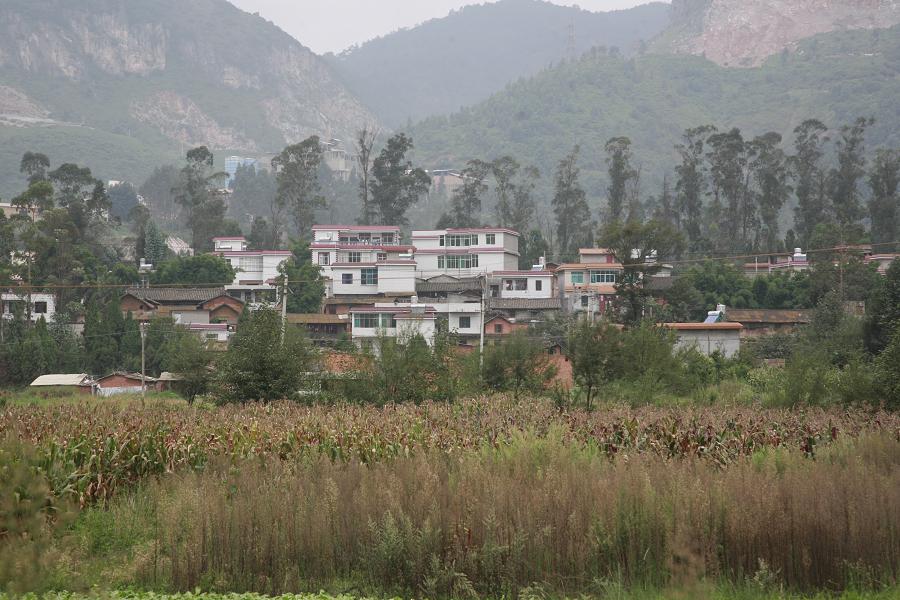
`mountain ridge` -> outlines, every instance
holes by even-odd
[[[79,154],[76,141],[69,135],[71,126],[104,133],[104,140],[126,148],[134,138],[142,142],[157,160],[177,160],[184,148],[205,143],[221,153],[227,151],[271,154],[310,135],[348,137],[360,126],[378,121],[339,80],[329,65],[297,41],[264,19],[243,12],[224,0],[156,0],[138,3],[125,0],[85,0],[76,7],[60,0],[7,0],[0,8],[0,122],[0,138],[6,142],[48,137],[30,129],[52,127],[60,136],[55,148],[41,148],[56,162]],[[134,162],[122,159],[114,167],[116,178],[145,176],[154,165],[140,173]],[[6,165],[0,177],[8,194],[12,174]],[[11,149],[4,149],[4,161],[13,158]]]
[[[606,12],[593,12],[537,0],[502,0],[498,2],[463,7],[447,16],[377,38],[342,53],[325,55],[344,83],[385,122],[394,127],[402,127],[409,119],[416,120],[437,114],[447,114],[487,98],[518,78],[530,76],[552,63],[579,55],[594,46],[618,47],[626,56],[639,52],[642,40],[648,42],[669,24],[669,6],[661,2],[652,2],[630,9]]]

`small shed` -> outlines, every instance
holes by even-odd
[[[141,393],[142,389],[142,378],[140,374],[121,372],[115,372],[98,379],[96,383],[98,395],[105,396],[109,396],[126,393]],[[156,390],[157,378],[145,376],[144,381],[147,390]]]
[[[176,383],[182,381],[183,377],[179,374],[170,372],[162,372],[158,378],[156,378],[156,389],[159,391],[168,391],[172,390]]]
[[[736,355],[740,349],[741,331],[743,327],[741,323],[731,322],[708,322],[704,323],[667,323],[663,325],[676,333],[678,347],[693,347],[703,354],[708,355],[719,352],[726,357],[730,358]]]
[[[84,373],[78,374],[49,374],[40,376],[31,383],[30,387],[35,388],[56,389],[61,390],[70,389],[75,392],[85,394],[91,394],[93,389],[93,382],[88,375]]]

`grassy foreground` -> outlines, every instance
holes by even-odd
[[[683,591],[630,591],[611,589],[594,596],[579,595],[579,600],[590,597],[601,598],[605,600],[807,600],[894,600],[900,596],[900,590],[887,590],[880,592],[847,592],[840,594],[820,594],[801,596],[784,592],[771,592],[750,588],[740,589],[719,587]],[[25,594],[23,600],[402,600],[402,597],[365,597],[342,594],[331,595],[323,592],[306,594],[288,594],[277,596],[266,596],[253,593],[223,594],[196,592],[177,594],[131,591],[115,591],[117,592],[79,594],[67,593]],[[551,597],[537,589],[527,590],[519,596],[523,600],[545,600]],[[8,596],[0,593],[0,600],[7,600]]]
[[[813,597],[894,598],[900,578],[900,416],[870,410],[769,410],[740,408],[559,410],[552,403],[496,397],[454,403],[374,407],[279,404],[196,408],[165,401],[141,407],[133,402],[5,406],[0,412],[0,589],[14,592],[122,590],[296,593],[319,590],[354,596],[424,598],[739,598],[756,599]]]

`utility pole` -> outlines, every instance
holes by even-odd
[[[140,324],[141,350],[141,384],[142,382],[141,393],[142,407],[145,407],[146,396],[145,363],[145,345],[146,323],[142,322]]]
[[[480,331],[479,352],[480,370],[483,370],[484,359],[485,325],[485,296],[487,284],[486,274],[482,274],[481,277],[482,281],[481,292],[480,315]]]
[[[281,318],[282,322],[281,329],[281,343],[284,344],[286,329],[287,300],[288,290],[288,284],[289,282],[287,273],[285,273],[283,283],[281,303]]]

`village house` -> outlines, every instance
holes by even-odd
[[[229,340],[245,305],[242,301],[229,295],[224,288],[129,288],[120,299],[120,308],[124,314],[131,313],[135,320],[146,322],[157,316],[167,316],[207,341],[224,343]]]
[[[868,255],[863,259],[867,263],[874,263],[878,265],[877,270],[881,275],[885,275],[890,266],[895,260],[900,259],[900,253],[882,253],[878,254],[872,254]]]
[[[29,387],[39,390],[72,391],[76,393],[89,395],[93,393],[95,382],[85,373],[78,374],[47,374],[39,376],[31,383]]]
[[[589,248],[579,250],[579,262],[561,264],[556,268],[558,292],[563,302],[562,308],[565,312],[577,314],[581,313],[594,318],[606,312],[616,297],[616,284],[620,279],[624,270],[623,264],[619,263],[611,250],[603,248]]]
[[[0,294],[0,313],[4,319],[27,318],[32,322],[37,322],[42,316],[47,323],[54,322],[56,314],[56,296],[50,293],[19,291],[8,291]]]
[[[417,276],[422,279],[428,279],[441,275],[447,275],[458,278],[465,278],[485,275],[499,271],[512,271],[518,268],[519,250],[519,233],[503,228],[467,228],[462,229],[424,230],[412,232],[412,242],[414,247],[414,256],[417,266]]]
[[[725,322],[702,323],[664,323],[663,326],[673,331],[676,336],[676,347],[681,348],[691,347],[708,356],[717,352],[728,358],[734,357],[740,351],[741,333],[742,327],[741,323]]]
[[[322,346],[332,345],[343,337],[350,335],[350,319],[348,314],[337,315],[318,313],[309,314],[286,314],[287,324],[299,327],[314,344]]]
[[[771,254],[764,257],[756,257],[753,262],[746,262],[743,267],[744,273],[747,277],[754,278],[758,276],[778,273],[793,272],[801,272],[809,269],[810,265],[806,254],[802,252],[802,248],[795,248],[793,253],[787,252]]]
[[[145,375],[142,382],[141,373],[114,372],[96,380],[95,385],[95,394],[101,396],[110,396],[129,393],[140,394],[145,385],[147,391],[156,391],[158,388],[158,379]]]
[[[401,341],[417,335],[422,336],[429,345],[433,345],[437,329],[437,311],[431,306],[419,304],[398,306],[392,303],[379,303],[372,307],[358,307],[351,309],[352,323],[352,340],[360,346],[369,346],[380,336],[397,338]]]
[[[496,315],[486,321],[484,329],[485,340],[485,344],[489,346],[499,344],[506,337],[518,332],[526,331],[530,328],[528,324],[519,322],[512,318],[508,318],[502,315]]]
[[[280,275],[278,267],[292,256],[291,251],[277,250],[250,250],[247,240],[242,235],[233,237],[214,237],[214,253],[224,258],[235,269],[235,278],[233,282],[225,286],[227,293],[248,304],[273,303],[277,301],[277,291],[276,280]]]
[[[370,306],[376,302],[399,297],[408,299],[415,293],[416,277],[416,265],[412,255],[412,246],[402,244],[400,228],[392,226],[315,225],[313,229],[313,241],[310,246],[314,260],[319,266],[326,281],[326,312],[337,314],[347,314],[350,308],[356,306]]]

